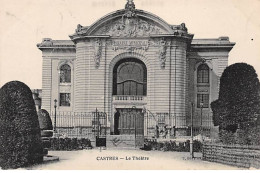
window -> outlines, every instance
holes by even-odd
[[[146,95],[146,90],[147,82],[146,76],[147,71],[144,63],[141,61],[137,59],[131,58],[130,58],[119,61],[114,68],[113,75],[114,75],[113,82],[113,94],[116,95]]]
[[[60,93],[60,106],[70,106],[70,101],[71,97],[70,99],[70,93]]]
[[[209,68],[206,64],[202,64],[198,67],[197,76],[197,83],[209,83]]]
[[[197,94],[197,108],[201,108],[201,102],[202,104],[203,102],[203,107],[202,108],[209,108],[209,94]]]
[[[71,83],[71,67],[67,64],[65,64],[61,66],[60,71],[60,83]]]

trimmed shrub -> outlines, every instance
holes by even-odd
[[[52,122],[48,112],[44,109],[40,109],[38,112],[38,118],[41,131],[42,130],[53,130]]]
[[[255,120],[260,112],[260,93],[259,95],[260,87],[260,83],[255,70],[252,66],[245,63],[237,63],[227,67],[222,74],[220,81],[219,99],[211,103],[211,107],[213,112],[214,125],[219,125],[220,130],[224,130],[228,131],[234,133],[235,133],[238,128],[246,130],[250,129],[255,122]],[[230,135],[225,133],[225,131],[222,131],[223,135]],[[230,140],[225,142],[231,142]]]
[[[62,150],[66,151],[77,150],[88,149],[92,148],[91,141],[89,139],[83,138],[78,139],[76,138],[51,138],[51,145],[50,150]]]
[[[43,151],[38,118],[34,102],[31,91],[29,87],[23,83],[18,81],[13,81],[4,85],[0,90],[0,166],[4,169],[13,169],[27,166],[32,164],[39,163],[43,161]]]

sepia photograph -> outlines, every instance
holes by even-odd
[[[0,0],[0,170],[260,170],[260,39],[260,0],[254,0],[42,0]]]

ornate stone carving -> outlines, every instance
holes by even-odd
[[[158,54],[159,52],[159,57],[161,68],[165,68],[166,57],[167,43],[164,39],[163,37],[160,42],[159,50]]]
[[[111,23],[109,23],[95,33],[95,35],[110,35],[116,37],[137,37],[148,36],[152,34],[160,34],[164,32],[157,26],[151,22],[148,22],[139,18],[138,17],[135,12],[135,6],[132,0],[128,1],[125,7],[125,14],[122,15],[122,18]]]
[[[97,69],[100,65],[100,61],[102,54],[102,43],[100,39],[97,39],[94,43],[94,58],[95,66]]]
[[[96,33],[94,34],[97,35],[109,35],[115,37],[138,37],[149,36],[152,34],[160,34],[164,32],[158,27],[153,24],[149,23],[148,22],[138,18],[125,18],[123,15],[122,19],[114,22],[110,25],[104,27]]]
[[[171,25],[171,28],[174,30],[181,30],[187,32],[188,31],[186,27],[185,23],[181,23],[180,25]]]
[[[81,32],[83,27],[82,25],[78,24],[77,27],[78,28],[74,31],[77,33]]]
[[[52,47],[53,46],[53,42],[51,38],[43,38],[42,43],[36,45],[39,47]]]

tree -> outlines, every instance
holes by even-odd
[[[259,93],[260,87],[259,79],[257,78],[257,74],[252,66],[245,63],[237,63],[227,67],[224,71],[220,79],[219,99],[211,103],[211,107],[213,112],[213,117],[214,125],[220,125],[220,130],[223,129],[234,133],[238,127],[242,129],[246,129],[250,127],[255,122],[260,111],[260,97]]]
[[[17,168],[26,166],[37,163],[42,162],[43,158],[43,151],[40,133],[40,129],[34,101],[32,97],[32,93],[29,87],[23,83],[18,81],[13,81],[4,85],[0,90],[0,166],[4,169]]]

